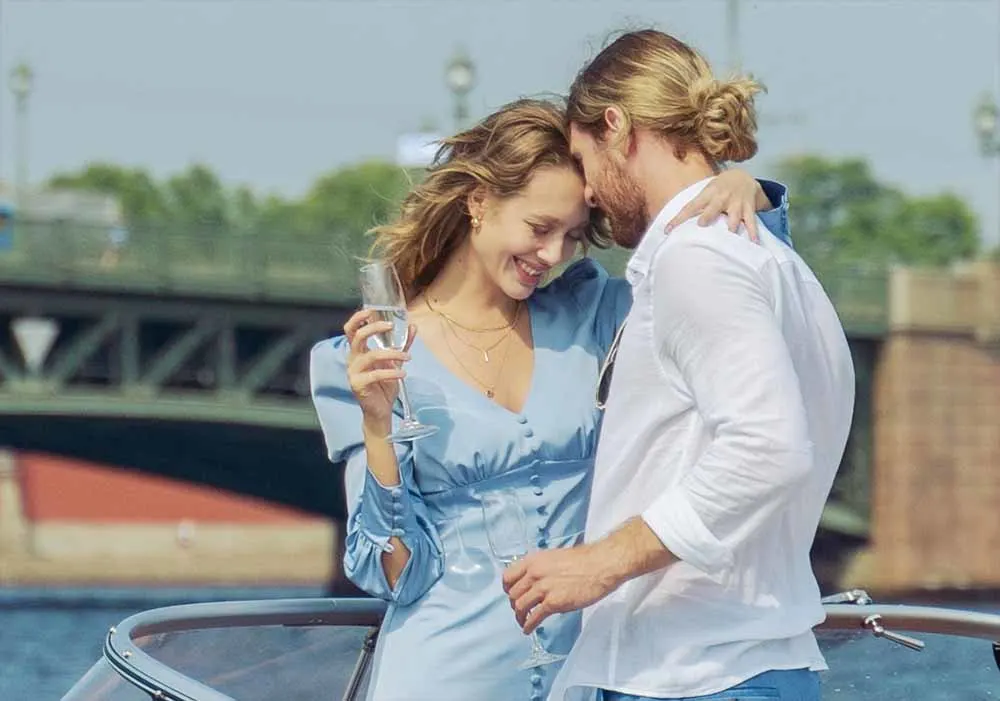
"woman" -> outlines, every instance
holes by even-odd
[[[593,398],[600,364],[631,303],[629,286],[585,257],[543,288],[543,280],[582,246],[607,242],[584,198],[583,181],[568,148],[561,111],[549,103],[525,100],[507,106],[474,127],[446,141],[436,166],[405,200],[398,220],[375,229],[377,247],[397,268],[407,293],[410,320],[419,332],[406,352],[368,350],[367,338],[385,328],[360,311],[345,324],[345,335],[317,344],[312,355],[313,396],[332,462],[346,461],[348,512],[345,574],[365,592],[391,602],[380,638],[369,698],[379,701],[394,699],[543,699],[558,665],[519,669],[531,648],[509,611],[485,531],[480,498],[509,488],[517,494],[536,548],[574,545],[583,530],[599,419]],[[385,440],[392,426],[398,379],[405,374],[412,405],[421,422],[439,426],[439,433],[412,443],[394,446]],[[713,187],[728,200],[725,211],[752,211],[756,185],[742,172],[721,175]],[[568,653],[578,628],[577,616],[557,616],[538,633],[548,652]],[[782,230],[782,210],[772,211],[772,230]]]

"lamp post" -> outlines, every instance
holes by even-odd
[[[459,48],[447,63],[445,74],[446,83],[453,96],[454,102],[454,118],[456,130],[461,130],[464,126],[468,117],[467,95],[475,85],[475,67],[470,58],[463,49]]]
[[[16,204],[19,209],[24,209],[28,182],[28,103],[33,88],[34,78],[33,71],[27,63],[21,61],[11,71],[9,77],[9,86],[15,100],[15,169],[14,180]]]
[[[973,116],[973,122],[982,155],[987,158],[991,156],[998,157],[998,172],[1000,172],[1000,108],[989,94],[984,94],[974,109]]]
[[[990,95],[984,94],[975,108],[973,113],[975,130],[979,141],[982,154],[986,157],[1000,154],[1000,111],[1000,107],[995,103]]]

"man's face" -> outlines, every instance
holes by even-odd
[[[571,152],[583,170],[585,181],[585,196],[589,204],[603,210],[610,221],[613,238],[618,245],[631,249],[638,245],[649,224],[649,220],[644,193],[635,178],[627,171],[625,160],[618,151],[612,150],[573,123],[570,129],[570,144]]]

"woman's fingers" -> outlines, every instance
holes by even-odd
[[[388,349],[370,351],[356,355],[349,363],[349,372],[358,373],[366,372],[376,366],[385,366],[390,364],[405,363],[411,358],[408,352]]]
[[[368,339],[374,335],[380,333],[384,333],[392,330],[393,326],[392,322],[376,321],[370,321],[359,328],[355,331],[350,343],[352,353],[356,355],[361,355],[370,352],[368,344]]]

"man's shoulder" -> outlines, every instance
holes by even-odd
[[[698,224],[695,218],[679,225],[665,237],[663,242],[654,253],[652,260],[652,268],[696,265],[700,262],[714,261],[737,268],[749,268],[758,269],[773,257],[765,248],[751,241],[747,232],[741,227],[740,232],[734,233],[729,230],[724,217],[719,217],[716,221],[704,226]]]

